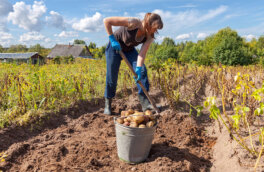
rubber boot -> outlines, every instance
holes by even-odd
[[[105,98],[105,105],[104,114],[109,115],[111,115],[111,107],[112,99],[110,98]]]
[[[142,107],[142,111],[145,112],[147,110],[154,110],[154,108],[150,103],[146,95],[144,94],[138,94],[139,100]]]

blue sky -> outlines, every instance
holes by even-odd
[[[18,1],[14,0],[0,0],[0,45],[6,47],[15,44],[24,44],[28,46],[39,43],[45,47],[52,47],[56,44],[67,44],[72,43],[74,39],[81,39],[86,41],[86,43],[93,42],[100,46],[104,45],[109,41],[103,25],[103,18],[111,16],[128,16],[142,18],[146,12],[154,12],[160,14],[164,23],[164,27],[159,33],[156,39],[157,42],[161,42],[164,37],[169,37],[178,42],[189,40],[195,41],[202,40],[209,35],[215,33],[219,30],[228,26],[237,31],[239,35],[244,37],[248,40],[264,35],[264,1],[258,0],[251,1],[239,0],[228,1],[226,0],[149,0],[101,0],[94,1],[86,0],[43,0],[39,1],[27,0]]]

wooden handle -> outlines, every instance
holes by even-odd
[[[160,112],[155,103],[153,102],[146,89],[140,80],[136,83],[138,83],[147,97],[151,104],[154,108],[157,114]],[[133,69],[133,68],[127,59],[125,55],[121,50],[120,53],[119,51],[120,55],[128,66],[131,71],[136,78],[137,78],[137,75]]]

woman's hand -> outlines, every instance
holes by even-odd
[[[135,72],[137,75],[137,79],[135,76],[134,78],[136,82],[136,83],[141,80],[142,76],[141,71],[142,73],[142,67],[141,66],[137,66]]]
[[[109,36],[109,39],[111,43],[111,46],[117,51],[121,51],[121,47],[119,43],[115,38],[113,34]]]

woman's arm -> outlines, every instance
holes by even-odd
[[[111,35],[113,34],[112,27],[113,26],[128,26],[129,22],[128,24],[128,20],[129,18],[127,17],[109,17],[104,19],[104,23],[106,31],[109,34],[107,35]]]
[[[137,65],[138,66],[142,67],[143,66],[145,57],[149,47],[153,41],[154,40],[153,38],[149,38],[142,46],[138,56]]]

